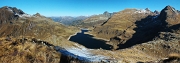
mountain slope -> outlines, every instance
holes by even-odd
[[[104,13],[105,18],[101,16],[97,16],[87,19],[86,23],[91,25],[86,27],[90,27],[94,26],[94,29],[90,32],[97,37],[110,40],[105,43],[113,46],[113,50],[93,49],[89,49],[79,44],[73,42],[69,42],[67,39],[72,35],[78,31],[78,29],[73,27],[68,27],[56,22],[54,22],[49,18],[42,16],[38,13],[34,15],[29,15],[25,13],[20,10],[13,11],[13,7],[8,7],[0,8],[1,19],[0,28],[0,51],[4,51],[0,54],[0,61],[10,62],[4,59],[8,58],[13,61],[9,63],[20,62],[26,62],[24,61],[31,62],[62,62],[66,63],[71,62],[87,63],[95,62],[99,62],[110,63],[108,62],[116,63],[120,63],[149,62],[161,62],[165,60],[175,61],[179,61],[178,55],[180,51],[180,34],[179,36],[180,27],[179,12],[170,6],[166,6],[161,12],[160,14],[152,12],[148,9],[126,9],[115,14],[111,18],[105,19],[109,16],[107,12]],[[175,59],[167,58],[174,53],[176,54]],[[17,60],[13,58],[23,59],[17,61]],[[90,22],[96,22],[93,24]],[[60,54],[56,52],[62,52]],[[103,19],[103,21],[100,20]]]
[[[113,45],[115,51],[112,53],[114,53],[113,57],[118,58],[124,60],[124,62],[146,62],[150,61],[155,62],[162,62],[164,59],[166,63],[166,58],[167,60],[171,60],[167,62],[175,61],[179,62],[178,55],[176,58],[178,59],[171,59],[173,58],[168,59],[169,56],[167,55],[170,55],[174,53],[179,54],[180,50],[179,51],[180,46],[179,39],[180,41],[179,32],[180,28],[179,23],[179,16],[180,14],[176,12],[177,10],[170,6],[166,6],[161,12],[160,14],[153,13],[146,10],[126,9],[117,13],[104,24],[101,26],[95,27],[93,31],[91,32],[92,34],[97,36],[98,37],[106,39],[109,39],[108,44]],[[104,55],[108,55],[108,53],[104,53]]]
[[[144,21],[150,19],[151,16],[152,17],[156,15],[153,12],[146,10],[129,9],[128,9],[126,9],[124,10],[120,12],[119,12],[111,17],[108,21],[101,26],[97,27],[93,30],[94,32],[92,33],[99,37],[107,39],[111,39],[109,40],[113,41],[114,46],[116,43],[116,45],[122,43],[122,44],[126,42],[127,40],[131,38],[134,33],[136,33],[136,31],[134,31],[134,29],[142,26],[143,25],[145,24],[142,24],[139,26],[136,25],[137,22],[142,22],[140,21],[144,19]],[[148,23],[153,21],[146,21]],[[145,19],[146,17],[150,17],[149,18]],[[114,40],[115,38],[115,42]],[[117,38],[117,42],[116,40]]]
[[[70,27],[67,27],[61,24],[54,22],[49,18],[47,18],[43,16],[39,15],[41,14],[36,14],[32,16],[26,17],[28,16],[22,16],[25,14],[18,14],[12,13],[9,11],[3,8],[0,9],[1,10],[6,10],[5,13],[1,12],[0,12],[1,14],[5,14],[6,15],[2,17],[10,17],[5,19],[4,18],[0,21],[2,22],[0,26],[1,31],[0,32],[0,37],[13,36],[11,37],[21,38],[26,37],[30,38],[34,38],[47,41],[50,42],[52,42],[52,44],[60,44],[61,41],[66,40],[67,40],[69,36],[75,33],[78,29]]]
[[[16,63],[14,62],[23,63],[32,63],[36,62],[41,63],[59,63],[61,58],[60,52],[56,51],[56,49],[54,49],[54,46],[69,47],[73,46],[73,44],[66,39],[70,38],[68,37],[78,31],[78,29],[73,27],[68,27],[56,22],[55,22],[49,18],[42,16],[38,13],[34,15],[29,15],[18,9],[14,7],[9,7],[5,6],[5,7],[0,8],[0,47],[1,54],[0,57],[0,62],[5,63]],[[61,60],[64,61],[66,60]]]
[[[142,43],[153,40],[156,36],[159,36],[159,32],[174,30],[175,26],[176,28],[178,27],[177,25],[179,22],[179,15],[178,11],[174,9],[174,8],[170,6],[166,6],[161,12],[159,15],[150,11],[146,9],[146,10],[128,9],[122,10],[124,11],[119,12],[116,14],[111,18],[104,24],[101,26],[94,28],[93,32],[92,33],[98,37],[110,40],[108,44],[113,45],[115,50],[116,49],[119,48],[119,49],[131,47],[131,46]]]

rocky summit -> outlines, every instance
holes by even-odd
[[[172,7],[173,6],[168,5],[160,11],[155,10],[153,13],[149,8],[143,9],[125,9],[121,11],[117,12],[110,13],[106,10],[103,14],[88,16],[70,17],[72,16],[60,17],[51,17],[49,18],[44,16],[39,13],[33,14],[35,15],[30,15],[15,7],[11,7],[5,6],[0,9],[0,63],[16,63],[14,62],[22,63],[80,63],[179,63],[180,61],[180,15],[179,11]]]

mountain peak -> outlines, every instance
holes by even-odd
[[[178,14],[177,10],[171,6],[169,5],[165,7],[162,11],[170,12],[174,14]]]
[[[147,11],[150,11],[149,8],[144,9]]]
[[[174,10],[176,9],[171,6],[170,5],[166,6],[161,12],[160,15],[161,17],[159,18],[162,18],[171,17],[179,14],[177,10]]]
[[[41,16],[40,13],[35,13],[37,14],[33,14],[36,16]]]
[[[164,8],[165,9],[175,9],[171,6],[169,5]]]
[[[39,13],[37,13],[32,16],[37,17],[46,17],[44,16]]]
[[[171,6],[169,5],[165,7],[161,12],[159,18],[161,21],[166,21],[168,25],[169,26],[177,24],[179,24],[180,22],[177,18],[179,18],[179,14],[177,10]]]
[[[5,6],[1,8],[0,9],[0,24],[4,23],[8,23],[12,21],[12,20],[17,18],[17,16],[15,16],[16,11],[18,11],[17,8]]]
[[[153,12],[156,14],[160,14],[160,12],[156,10]]]
[[[14,7],[5,6],[1,8],[7,10],[12,13],[22,15],[20,14],[25,14],[22,10],[18,9],[15,7]]]

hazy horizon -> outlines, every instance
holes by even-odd
[[[32,15],[36,13],[40,13],[42,15],[50,17],[53,16],[57,16],[55,17],[62,16],[87,16],[101,14],[106,11],[110,12],[110,13],[114,12],[118,12],[127,8],[132,8],[143,9],[148,8],[152,11],[156,10],[161,11],[165,6],[169,5],[173,7],[177,10],[179,10],[180,8],[179,3],[180,1],[178,0],[144,0],[0,0],[0,2],[3,2],[0,5],[0,7],[7,6],[15,7],[22,10],[26,13]]]

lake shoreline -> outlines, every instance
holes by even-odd
[[[87,32],[83,33],[85,34],[92,35],[94,39],[103,40],[109,42],[107,41],[111,41],[110,40],[102,38],[97,37],[92,34],[91,34]]]
[[[67,40],[70,41],[69,39],[73,36],[77,35],[77,33],[81,33],[82,31],[81,30],[69,36]]]
[[[107,41],[111,41],[110,40],[102,38],[96,37],[92,34],[91,34],[88,32],[84,32],[84,34],[92,35],[94,39],[103,40],[109,42]],[[80,31],[76,32],[76,33],[69,36],[67,40],[70,41],[70,38],[73,36],[77,35],[78,33],[82,33],[82,30],[88,30],[89,32],[89,29],[80,28]]]

